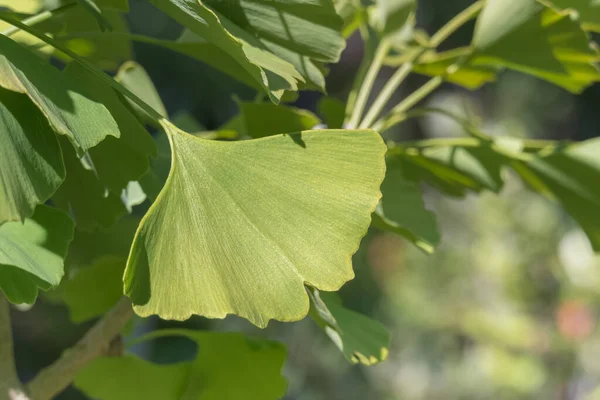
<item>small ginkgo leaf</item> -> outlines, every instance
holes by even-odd
[[[47,290],[59,284],[63,274],[63,260],[66,255],[69,244],[73,238],[74,224],[67,215],[56,209],[40,205],[32,217],[26,219],[24,223],[18,222],[9,222],[0,226],[0,288],[11,302],[32,304],[35,300],[39,289]]]
[[[107,109],[103,105],[92,100],[86,95],[86,89],[40,58],[34,53],[13,41],[5,36],[0,35],[0,86],[12,91],[27,94],[32,101],[43,113],[54,130],[60,134],[67,136],[80,153],[85,151],[96,145],[108,136],[119,137],[118,126]]]
[[[381,196],[379,188],[384,176],[386,147],[378,134],[372,131],[311,131],[238,142],[207,141],[189,135],[168,123],[164,123],[172,148],[173,159],[170,173],[164,188],[140,224],[132,246],[124,278],[125,292],[132,300],[139,315],[157,314],[163,318],[183,320],[195,314],[211,318],[222,318],[231,313],[246,318],[259,327],[265,327],[270,319],[293,321],[303,318],[308,313],[309,303],[304,284],[328,291],[336,290],[353,277],[351,258],[370,223],[370,217]]]
[[[55,192],[65,177],[65,171],[57,138],[44,117],[34,105],[26,96],[0,88],[0,183],[0,225],[8,221],[20,221],[32,215],[37,204],[43,203]]]
[[[595,32],[600,32],[600,2],[597,0],[539,0],[542,2],[546,2],[553,7],[575,11],[573,17],[578,19],[584,29]]]
[[[240,109],[245,125],[245,131],[254,138],[259,138],[282,133],[310,130],[321,122],[317,116],[310,112],[305,110],[293,107],[280,105],[275,105],[271,103],[256,103],[244,102],[240,104]]]
[[[325,332],[345,356],[347,360],[354,364],[373,365],[383,361],[387,358],[389,351],[390,335],[386,328],[379,322],[368,317],[348,309],[343,306],[339,297],[336,293],[320,293],[316,290],[309,289],[311,301],[311,317]]]
[[[167,112],[158,92],[149,75],[142,66],[132,61],[128,61],[119,68],[117,75],[115,79],[135,94],[162,116],[166,118],[167,116]],[[136,110],[139,107],[132,102],[131,104]],[[146,116],[146,113],[139,111],[140,116]]]

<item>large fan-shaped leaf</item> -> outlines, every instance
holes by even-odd
[[[0,86],[12,91],[27,94],[47,118],[54,130],[60,134],[66,135],[80,152],[85,151],[98,144],[107,136],[119,137],[118,126],[106,108],[101,104],[89,99],[86,89],[50,65],[30,51],[5,36],[0,35]]]
[[[65,177],[65,172],[59,146],[55,135],[44,117],[26,96],[0,88],[0,183],[0,224],[9,221],[21,221],[32,214],[37,204],[43,203],[55,192]]]
[[[23,222],[9,222],[0,226],[0,287],[4,292],[9,300],[14,303],[33,303],[37,296],[38,288],[46,290],[59,284],[63,274],[63,260],[66,255],[68,246],[73,237],[74,224],[67,215],[60,211],[40,204],[32,217]]]
[[[475,53],[469,63],[474,66],[503,66],[542,78],[573,92],[579,92],[592,83],[600,80],[600,74],[594,63],[599,59],[597,51],[589,44],[587,36],[576,21],[571,20],[568,12],[559,13],[542,5],[537,0],[488,0],[479,18],[473,40]]]
[[[273,100],[278,101],[286,90],[296,90],[299,82],[313,81],[318,87],[323,84],[322,74],[319,74],[319,67],[314,62],[334,62],[338,60],[345,43],[340,33],[342,22],[336,13],[330,0],[309,1],[305,0],[294,0],[288,1],[278,0],[266,2],[255,0],[236,0],[225,2],[211,0],[204,2],[193,0],[151,0],[155,5],[201,37],[217,46],[232,58],[231,62],[239,63],[271,96]]]
[[[141,223],[132,247],[125,275],[125,293],[131,298],[139,315],[157,314],[164,318],[181,319],[197,314],[212,318],[221,318],[230,313],[239,315],[262,327],[271,319],[286,321],[300,320],[308,311],[308,300],[304,287],[306,283],[323,290],[335,290],[353,277],[351,258],[367,228],[380,195],[379,187],[383,179],[385,146],[378,134],[372,131],[312,131],[232,143],[200,140],[169,125],[165,125],[172,146],[173,160],[170,174],[163,190]]]
[[[236,399],[257,400],[274,400],[282,398],[285,394],[287,383],[281,375],[281,371],[285,358],[285,348],[277,342],[249,339],[240,334],[226,333],[198,332],[182,330],[164,330],[150,334],[146,338],[153,338],[169,336],[184,337],[194,341],[198,347],[198,352],[194,361],[165,365],[157,365],[133,356],[113,358],[101,358],[94,361],[81,372],[75,380],[75,385],[90,396],[102,400],[128,400],[134,398],[143,398],[148,400],[187,399],[210,400]]]
[[[383,361],[387,358],[390,339],[390,335],[386,328],[379,322],[344,307],[338,295],[334,293],[320,293],[312,288],[309,293],[311,298],[311,316],[326,333],[349,361],[355,364],[373,365]]]

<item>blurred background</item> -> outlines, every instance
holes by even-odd
[[[291,324],[271,323],[264,332],[235,317],[212,322],[198,317],[181,324],[152,319],[136,321],[130,329],[131,335],[162,327],[186,327],[196,329],[237,330],[282,341],[289,349],[284,373],[290,383],[286,400],[491,399],[600,399],[600,345],[600,331],[596,328],[600,307],[600,257],[594,255],[586,236],[558,206],[526,189],[517,178],[509,176],[501,195],[487,193],[454,200],[423,186],[427,206],[437,214],[443,241],[433,256],[428,256],[397,236],[370,230],[353,260],[357,278],[341,290],[345,305],[382,321],[393,334],[388,361],[373,367],[351,366],[311,319]],[[428,105],[477,116],[482,122],[481,129],[488,134],[536,138],[583,140],[596,136],[600,120],[600,86],[592,87],[578,97],[535,78],[508,72],[481,90],[472,92],[446,84],[425,101]],[[131,50],[134,59],[148,71],[172,117],[193,117],[204,129],[216,129],[239,111],[235,99],[252,100],[257,93],[217,71],[184,56],[148,44],[134,43]],[[65,308],[42,297],[29,312],[13,311],[18,370],[25,381],[76,341],[93,324],[73,325]],[[171,40],[179,36],[182,28],[144,0],[130,0],[131,11],[127,21],[132,32]],[[412,140],[421,138],[462,136],[461,127],[445,116],[435,115],[405,122],[386,134],[397,140]],[[329,95],[345,101],[364,50],[359,35],[351,37],[340,64],[332,66],[328,81]],[[418,26],[431,33],[472,2],[467,0],[419,0]],[[163,340],[129,349],[157,362],[171,362],[193,358],[194,347],[184,340]],[[317,113],[317,103],[322,93],[303,92],[294,105]],[[464,27],[442,46],[448,49],[469,43],[473,24]],[[426,80],[415,74],[395,95],[396,102]],[[85,399],[82,394],[71,388],[58,399]],[[384,69],[379,79],[380,88],[393,71]]]

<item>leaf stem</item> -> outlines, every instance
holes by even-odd
[[[159,127],[160,121],[165,119],[165,118],[128,89],[110,77],[97,67],[81,57],[71,50],[45,34],[38,32],[4,12],[0,12],[0,20],[4,21],[30,34],[67,55],[97,77],[101,79],[108,85],[130,99],[144,111],[153,122]]]
[[[375,101],[362,122],[359,127],[361,129],[369,128],[382,111],[389,100],[402,83],[408,76],[412,70],[414,65],[413,63],[424,53],[425,49],[420,50],[413,57],[402,65],[394,74],[386,84]]]
[[[351,114],[351,118],[347,125],[349,129],[355,129],[358,125],[372,89],[386,56],[388,55],[391,48],[391,41],[383,39],[379,44],[375,52],[374,58],[371,62],[361,86],[356,99],[353,110]]]
[[[437,76],[432,78],[414,92],[408,96],[391,110],[387,117],[384,117],[377,121],[372,127],[376,131],[381,132],[393,126],[388,122],[393,121],[403,121],[402,116],[404,116],[407,111],[431,93],[443,83],[443,76]]]
[[[39,13],[23,20],[20,22],[25,25],[30,27],[47,20],[53,17],[69,10],[78,4],[78,2],[74,2],[72,3],[66,4],[53,10],[47,10]],[[9,37],[18,32],[22,30],[20,27],[12,26],[0,34]]]
[[[437,147],[481,147],[483,140],[473,137],[461,137],[459,138],[443,138],[427,139],[416,141],[399,142],[396,146],[391,147],[387,152],[391,154],[404,152],[407,148],[422,149]],[[528,151],[535,151],[550,147],[558,146],[559,142],[550,140],[524,139],[521,141],[523,145],[523,150]]]
[[[485,2],[484,0],[480,0],[475,3],[464,10],[453,18],[441,28],[430,38],[429,43],[430,47],[435,48],[437,47],[466,23],[477,16],[484,6]]]
[[[122,297],[120,301],[99,321],[94,325],[76,345],[66,351],[56,362],[44,369],[31,381],[27,385],[32,400],[48,400],[52,399],[70,385],[79,371],[96,358],[105,354],[109,351],[111,342],[122,330],[133,315],[132,305],[128,297]]]
[[[25,392],[18,377],[14,361],[14,348],[12,332],[12,327],[10,317],[10,307],[8,301],[0,290],[0,398],[11,400],[28,400],[29,398]]]

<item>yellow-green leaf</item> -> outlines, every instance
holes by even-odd
[[[173,161],[167,183],[138,228],[124,277],[125,292],[132,300],[139,315],[157,314],[166,319],[185,319],[195,314],[211,318],[222,318],[229,314],[239,315],[264,328],[270,319],[293,321],[303,318],[308,311],[309,305],[304,283],[326,291],[336,290],[353,277],[351,258],[370,223],[370,217],[380,197],[379,187],[383,179],[385,146],[379,135],[372,131],[312,131],[239,142],[208,141],[191,136],[169,124],[164,124],[172,146]]]

